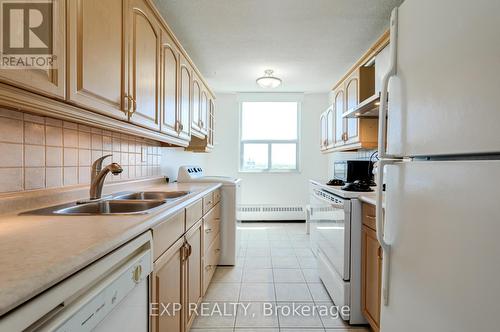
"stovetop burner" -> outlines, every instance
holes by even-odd
[[[338,179],[330,179],[332,180],[328,181],[327,185],[332,186],[344,186],[345,184],[346,183],[342,180]]]
[[[341,189],[345,191],[362,192],[371,192],[374,190],[370,188],[371,183],[366,181],[355,180],[354,182],[345,184]]]

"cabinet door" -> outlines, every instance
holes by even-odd
[[[381,294],[381,278],[382,256],[381,249],[377,240],[375,231],[363,225],[362,228],[362,311],[365,317],[375,331],[379,331]]]
[[[76,0],[68,2],[69,9],[68,22],[69,45],[68,50],[69,73],[68,78],[68,95],[69,101],[75,104],[119,119],[126,120],[128,116],[128,111],[125,107],[133,106],[124,101],[125,81],[124,73],[123,34],[123,0]]]
[[[348,80],[345,86],[346,100],[347,105],[346,106],[346,111],[354,108],[358,106],[359,102],[359,78],[356,76],[352,77]],[[347,126],[346,131],[347,133],[346,138],[348,143],[358,141],[359,131],[359,119],[354,118],[349,118],[345,121],[347,121]]]
[[[207,143],[208,141],[208,147],[212,148],[214,145],[215,125],[215,105],[214,101],[212,97],[210,97],[209,102],[209,115],[208,134],[208,138]]]
[[[28,36],[29,31],[34,38],[18,38],[9,42],[17,48],[21,47],[21,51],[17,50],[9,51],[4,48],[3,53],[7,56],[4,60],[8,60],[9,55],[20,55],[19,59],[25,62],[25,53],[29,57],[34,56],[47,65],[36,69],[29,68],[27,69],[10,69],[7,67],[0,66],[0,81],[24,89],[40,94],[62,99],[65,99],[66,35],[66,1],[62,0],[50,0],[44,2],[49,4],[52,10],[51,14],[53,19],[51,36],[39,36],[28,30],[24,32],[23,36]],[[17,3],[10,1],[13,4],[5,3],[14,6],[11,11],[4,11],[4,15],[13,21],[9,25],[11,29],[25,29],[24,25],[19,26],[20,16],[27,17],[33,15],[35,23],[38,15],[34,14],[26,8],[15,8]],[[42,15],[41,19],[42,25],[44,19],[50,20]],[[41,54],[33,53],[35,49],[41,51]],[[33,13],[39,13],[36,8]],[[17,31],[19,36],[23,31]],[[11,31],[11,36],[16,33]],[[50,53],[50,46],[52,46],[52,50]],[[23,6],[22,2],[19,6]]]
[[[208,124],[209,126],[208,119],[208,113],[209,109],[208,104],[208,100],[207,93],[205,89],[202,89],[202,91],[200,101],[201,105],[200,106],[200,129],[203,134],[207,134],[208,130]]]
[[[180,81],[179,85],[180,89],[180,94],[179,98],[180,102],[180,136],[189,140],[191,132],[190,128],[191,120],[191,78],[192,72],[191,67],[183,55],[181,55],[180,60],[180,73],[179,77]]]
[[[186,302],[185,307],[187,308],[199,304],[202,298],[202,257],[203,253],[202,248],[202,223],[200,220],[186,235],[186,240],[189,250],[189,255],[186,266]],[[186,332],[190,328],[195,318],[194,311],[186,310]]]
[[[333,107],[330,107],[327,112],[326,119],[327,143],[326,141],[327,148],[333,147],[334,143],[334,136],[335,120],[335,116]]]
[[[184,260],[186,249],[184,245],[184,238],[181,238],[154,263],[153,280],[153,303],[158,309],[157,315],[152,311],[153,328],[152,331],[159,332],[167,331],[176,332],[183,331],[184,322],[183,311],[172,312],[174,305],[182,304],[184,300]],[[170,314],[159,315],[163,309],[162,304],[166,306],[170,304]]]
[[[201,94],[201,89],[200,82],[194,70],[192,76],[193,77],[192,82],[192,99],[191,103],[192,107],[192,113],[191,117],[192,121],[191,125],[193,130],[200,131],[201,129],[201,106],[200,100]]]
[[[343,145],[345,137],[345,122],[342,116],[344,112],[344,91],[340,88],[336,93],[334,98],[335,112],[335,133],[334,140],[335,146]]]
[[[155,130],[159,130],[160,126],[159,95],[160,91],[159,76],[161,33],[159,24],[145,0],[129,0],[128,34],[129,63],[129,75],[130,81],[129,94],[134,100],[131,113],[129,111],[129,120],[133,123]]]
[[[162,31],[162,43],[161,50],[162,54],[161,79],[161,123],[161,132],[174,136],[177,136],[180,130],[179,121],[178,85],[179,57],[180,54],[172,39],[166,31]]]
[[[320,146],[321,150],[322,150],[326,149],[327,145],[327,120],[326,113],[322,113],[320,117]]]

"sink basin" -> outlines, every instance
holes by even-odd
[[[70,215],[78,215],[93,214],[97,215],[102,214],[102,215],[117,214],[138,214],[145,213],[166,203],[166,201],[154,200],[145,201],[133,200],[106,200],[102,201],[94,202],[68,207],[54,211],[55,214]]]
[[[114,197],[120,199],[133,200],[172,200],[182,198],[190,193],[186,191],[173,191],[169,192],[151,191],[146,191],[144,192],[137,192],[124,194],[122,195],[118,194],[118,195]]]

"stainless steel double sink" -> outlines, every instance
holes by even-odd
[[[143,214],[148,213],[155,209],[160,207],[165,204],[178,200],[190,194],[190,192],[184,191],[170,191],[166,192],[156,191],[143,191],[139,192],[133,192],[119,193],[97,201],[91,201],[80,203],[73,203],[51,207],[30,212],[28,214],[46,214],[69,215],[114,215],[123,214],[127,215],[134,214]]]

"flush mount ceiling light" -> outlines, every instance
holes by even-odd
[[[265,70],[265,75],[257,79],[256,82],[260,87],[265,88],[276,88],[280,86],[282,82],[282,80],[274,76],[273,75],[273,70],[267,69],[269,70]]]

